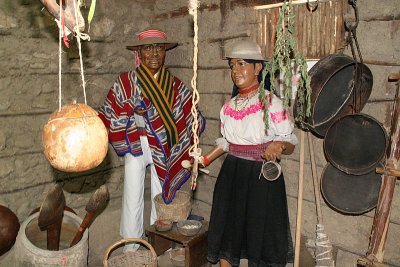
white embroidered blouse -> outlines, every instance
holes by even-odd
[[[299,142],[293,132],[294,124],[289,112],[283,108],[283,103],[278,97],[274,96],[270,102],[269,109],[269,128],[265,132],[265,124],[263,120],[264,112],[259,97],[259,93],[256,94],[249,98],[241,99],[236,96],[225,103],[220,112],[222,138],[217,139],[217,145],[225,151],[229,150],[229,143],[241,145],[253,145],[262,144],[271,141],[286,141],[295,145]]]

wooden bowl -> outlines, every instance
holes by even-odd
[[[202,223],[198,221],[194,220],[184,220],[186,221],[181,221],[177,223],[177,228],[179,233],[186,236],[193,236],[197,234],[200,230],[202,226]]]
[[[156,220],[154,224],[156,230],[161,232],[170,231],[172,229],[173,223],[172,221],[168,220]]]
[[[14,212],[13,212],[8,208],[4,206],[0,205],[0,256],[4,254],[11,249],[15,242],[17,237],[20,226],[19,220],[18,219]]]
[[[183,248],[178,248],[169,251],[169,255],[171,263],[175,266],[185,266],[185,249]]]

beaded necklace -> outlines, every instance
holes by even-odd
[[[240,90],[238,95],[235,98],[234,103],[235,109],[236,111],[240,111],[242,110],[248,105],[249,101],[258,91],[259,84],[258,83],[256,84],[251,86]]]

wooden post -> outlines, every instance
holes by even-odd
[[[387,236],[390,218],[391,205],[393,197],[396,181],[396,177],[385,173],[382,177],[382,183],[380,191],[378,203],[375,214],[371,233],[369,246],[366,258],[362,258],[358,260],[358,265],[369,266],[377,266],[374,264],[383,262],[385,244]],[[400,137],[400,118],[399,114],[400,110],[400,100],[398,95],[399,87],[400,73],[398,74],[391,74],[389,77],[389,81],[397,81],[397,87],[395,100],[392,117],[390,139],[390,145],[387,152],[388,158],[386,162],[386,170],[398,169]]]

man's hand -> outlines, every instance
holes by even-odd
[[[135,108],[134,111],[135,113],[141,116],[143,116],[146,112],[148,110],[140,107],[139,108]]]
[[[183,168],[190,170],[191,170],[193,166],[193,162],[188,160],[183,160],[181,164]],[[201,172],[208,174],[209,174],[209,170],[202,168],[197,169]],[[204,166],[204,164],[199,161],[199,165]]]

